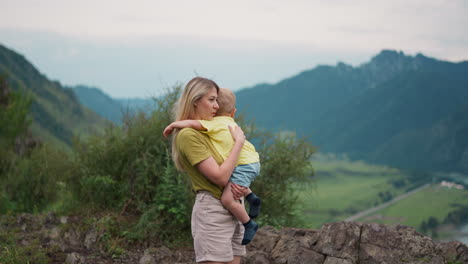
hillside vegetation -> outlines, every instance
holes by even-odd
[[[19,91],[30,96],[32,100],[30,111],[33,122],[31,128],[32,133],[45,141],[52,142],[66,148],[70,148],[74,136],[86,137],[88,135],[102,131],[107,122],[105,119],[80,104],[72,90],[64,87],[58,82],[49,80],[21,55],[9,49],[4,46],[0,45],[0,74],[4,76],[10,88],[15,91]]]

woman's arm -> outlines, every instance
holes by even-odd
[[[165,128],[163,132],[164,137],[166,137],[170,135],[176,127],[177,129],[188,128],[192,128],[198,130],[203,130],[205,129],[202,125],[198,120],[179,120],[181,121],[176,121],[172,123]]]
[[[197,169],[211,181],[218,185],[224,186],[227,184],[238,161],[241,149],[245,141],[245,137],[244,133],[240,127],[233,128],[229,125],[229,129],[234,140],[234,145],[227,159],[219,166],[213,157],[209,157],[209,158],[201,162],[196,165]]]

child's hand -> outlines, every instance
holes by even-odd
[[[163,136],[167,138],[172,132],[173,132],[174,128],[172,125],[168,125],[164,130],[163,132]]]
[[[241,142],[243,144],[245,141],[245,137],[244,133],[240,127],[238,126],[234,127],[228,126],[230,132],[235,142]]]

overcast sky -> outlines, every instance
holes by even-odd
[[[273,0],[263,1],[247,0],[227,1],[217,0],[177,1],[141,0],[85,0],[75,1],[53,0],[0,0],[0,43],[22,54],[50,79],[58,80],[67,85],[85,84],[98,87],[114,97],[144,97],[158,95],[163,87],[179,82],[184,83],[196,74],[212,78],[222,86],[237,89],[263,82],[275,82],[321,64],[334,64],[341,61],[355,66],[367,61],[383,49],[397,49],[411,55],[421,52],[428,56],[453,61],[468,60],[468,0],[401,0],[385,1],[375,0],[281,1]]]

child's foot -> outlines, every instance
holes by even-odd
[[[246,199],[249,203],[249,214],[248,214],[251,219],[255,219],[258,215],[260,211],[261,205],[261,199],[252,192],[248,196],[247,194]]]
[[[249,220],[247,223],[243,224],[245,228],[244,235],[241,245],[246,245],[251,242],[258,228],[258,224],[252,220]]]

